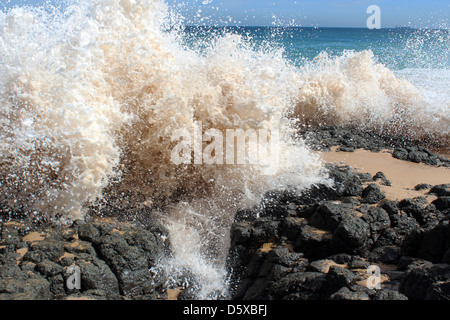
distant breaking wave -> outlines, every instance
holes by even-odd
[[[448,141],[449,127],[448,99],[438,106],[431,105],[416,87],[377,62],[370,51],[346,52],[336,58],[321,54],[313,61],[299,68],[284,59],[281,51],[268,45],[264,50],[256,50],[237,34],[226,34],[216,38],[202,54],[183,45],[177,32],[179,22],[163,1],[95,0],[75,2],[63,10],[47,11],[41,8],[17,8],[0,14],[0,178],[1,201],[12,208],[55,222],[67,223],[85,216],[87,206],[103,198],[107,189],[113,185],[117,193],[130,190],[145,196],[145,204],[159,208],[159,214],[170,230],[175,257],[165,265],[174,273],[187,267],[204,280],[198,296],[205,297],[224,286],[224,259],[227,251],[229,227],[238,208],[255,205],[268,190],[294,189],[300,192],[317,183],[329,183],[321,159],[300,140],[292,138],[292,133],[301,125],[339,124],[378,129],[404,136],[431,136],[443,142]],[[205,127],[223,130],[230,128],[280,129],[280,169],[276,176],[266,176],[252,166],[174,165],[171,161],[171,134],[178,128],[192,129],[196,121],[201,121]]]

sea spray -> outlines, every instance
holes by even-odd
[[[311,62],[300,68],[301,78],[298,83],[299,93],[294,114],[301,125],[329,125],[352,126],[362,129],[377,130],[383,134],[409,139],[428,140],[442,147],[448,144],[450,132],[450,118],[447,112],[450,106],[448,101],[429,98],[409,81],[399,76],[377,61],[372,52],[367,50],[362,52],[346,51],[336,57],[331,57],[325,52],[320,54]]]
[[[180,45],[175,34],[164,32],[162,26],[168,10],[162,1],[98,1],[75,3],[54,17],[40,9],[15,8],[1,17],[1,108],[2,200],[27,212],[33,211],[52,221],[67,222],[82,218],[88,205],[103,197],[105,190],[113,180],[115,192],[130,190],[145,196],[145,202],[160,208],[160,216],[171,232],[174,256],[164,263],[168,269],[191,270],[199,286],[197,297],[207,297],[224,284],[224,266],[228,243],[228,231],[238,208],[257,204],[265,192],[273,189],[296,188],[300,191],[315,183],[323,182],[326,176],[319,157],[313,153],[300,141],[290,139],[291,122],[285,115],[292,105],[295,71],[277,52],[255,52],[237,35],[224,35],[201,55]],[[176,165],[170,160],[174,144],[170,137],[178,129],[191,129],[198,120],[206,127],[224,131],[228,129],[272,129],[281,132],[280,147],[281,153],[279,169],[276,176],[263,175],[250,164],[236,165]]]
[[[84,218],[88,207],[100,200],[107,200],[126,193],[133,195],[168,227],[174,254],[163,261],[160,268],[170,275],[172,287],[180,283],[195,287],[194,298],[227,296],[225,263],[229,242],[229,230],[237,209],[257,205],[267,191],[289,189],[301,192],[314,184],[329,183],[320,157],[309,149],[302,140],[292,138],[298,124],[333,124],[384,127],[408,135],[407,128],[424,130],[428,133],[448,134],[448,119],[445,114],[431,114],[436,119],[430,122],[421,102],[420,94],[409,82],[397,78],[389,69],[377,63],[370,52],[348,52],[339,57],[320,56],[309,65],[299,68],[287,61],[278,46],[256,49],[239,34],[224,32],[197,50],[184,46],[177,15],[170,12],[163,1],[97,0],[71,2],[63,9],[50,12],[41,8],[17,8],[0,15],[0,151],[1,201],[17,211],[62,223]],[[191,132],[199,121],[206,130],[275,130],[280,133],[279,167],[275,175],[263,174],[256,165],[177,164],[172,161],[173,133],[181,128]]]
[[[126,115],[121,112],[119,103],[113,100],[106,90],[105,74],[96,66],[102,64],[103,54],[93,43],[98,35],[98,25],[86,19],[85,8],[73,7],[69,17],[59,14],[54,16],[41,9],[32,10],[19,8],[1,16],[0,43],[1,56],[0,60],[1,152],[2,197],[13,207],[19,206],[26,210],[44,211],[49,218],[74,219],[83,217],[83,204],[88,201],[94,201],[108,183],[108,179],[118,173],[116,169],[120,159],[120,151],[113,137],[114,131],[120,128]]]

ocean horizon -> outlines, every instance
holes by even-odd
[[[285,244],[292,232],[302,229],[310,216],[303,207],[319,200],[330,201],[330,207],[343,206],[330,213],[317,213],[316,221],[328,219],[326,229],[346,215],[338,235],[328,230],[308,231],[306,242],[326,244],[333,239],[334,251],[326,251],[325,259],[333,253],[359,253],[361,251],[368,257],[376,247],[374,244],[390,223],[390,214],[370,211],[384,198],[380,188],[389,187],[386,177],[375,172],[368,177],[330,167],[304,134],[304,130],[344,152],[355,152],[355,148],[385,153],[377,157],[368,152],[352,153],[369,160],[376,169],[387,157],[402,169],[392,182],[424,183],[429,175],[436,186],[445,178],[446,168],[423,172],[423,165],[447,165],[450,161],[440,158],[430,150],[447,151],[450,145],[450,33],[448,29],[393,27],[374,30],[355,27],[249,26],[184,26],[187,21],[173,12],[164,0],[92,0],[92,1],[70,1],[71,6],[22,7],[0,11],[0,218],[24,217],[32,220],[32,225],[71,225],[89,219],[94,212],[164,226],[151,227],[151,235],[88,225],[80,237],[67,231],[54,238],[91,241],[96,247],[60,245],[75,255],[102,252],[121,281],[109,272],[114,293],[121,284],[131,296],[142,291],[144,299],[169,283],[172,288],[194,284],[189,288],[194,299],[230,298],[229,246],[235,245],[231,237],[238,235],[248,244],[254,236],[257,246],[245,248],[245,258],[253,255],[255,251],[263,257],[277,246],[286,259],[276,266],[280,276],[303,266],[303,248],[293,236],[292,243]],[[237,151],[243,163],[223,162],[224,132],[264,133],[263,140],[255,135],[253,141],[276,142],[276,147],[265,153],[265,159],[277,159],[276,170],[269,171],[249,155],[257,149],[246,145],[245,134]],[[418,225],[432,215],[438,217],[445,215],[436,207],[448,205],[446,198],[424,213],[415,208],[434,198],[415,203],[406,201],[411,213],[407,221],[391,220],[399,225]],[[410,173],[422,172],[423,182],[409,179],[409,167],[399,165],[383,148],[397,148],[396,157],[420,163]],[[170,238],[170,255],[155,258],[153,245]],[[401,201],[416,185],[397,184],[399,193],[385,193]],[[248,224],[232,233],[238,211],[245,220],[247,211],[256,216],[249,216]],[[142,284],[140,274],[145,280],[168,276],[158,289]],[[53,262],[42,266],[48,276],[56,265],[62,270],[59,252],[52,259]],[[390,232],[379,246],[398,246]],[[30,246],[30,262],[39,246]],[[188,161],[193,153],[195,158],[207,158],[209,161]],[[110,267],[95,259],[102,272]],[[363,198],[363,188],[375,198]],[[309,190],[318,193],[317,198],[308,198]],[[279,284],[279,296],[283,296],[284,284]],[[30,273],[31,263],[24,264],[24,270]],[[275,231],[286,225],[285,235]],[[334,198],[324,196],[345,190]],[[16,271],[16,257],[10,257]],[[117,241],[111,248],[108,238]]]

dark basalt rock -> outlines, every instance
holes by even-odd
[[[332,300],[370,300],[370,298],[368,294],[364,292],[353,291],[351,290],[347,287],[342,287],[341,289],[331,295],[329,299]]]
[[[379,233],[387,229],[391,226],[391,223],[390,218],[388,214],[383,208],[377,207],[370,207],[367,212],[362,216],[362,220],[363,220],[369,224],[371,232],[374,233]]]
[[[341,289],[347,287],[347,288],[353,284],[357,281],[357,276],[351,271],[347,269],[343,268],[339,266],[331,266],[327,274],[326,279],[326,288],[324,288],[324,297],[331,296],[333,293],[337,292]]]
[[[450,287],[448,284],[450,281],[450,265],[428,265],[417,267],[408,272],[401,284],[399,291],[412,300],[447,300],[450,294]]]
[[[343,220],[337,227],[331,244],[335,252],[343,252],[352,253],[354,249],[361,247],[365,244],[370,235],[370,226],[366,222],[361,219],[357,217],[350,217]]]
[[[418,223],[413,217],[409,217],[405,214],[394,214],[390,215],[391,227],[387,229],[380,232],[376,237],[373,247],[374,249],[381,246],[400,246],[404,241],[406,237],[413,233],[414,230],[420,228]]]
[[[76,265],[80,268],[81,278],[81,291],[94,290],[101,290],[105,296],[113,298],[118,298],[120,294],[118,280],[114,274],[107,265],[104,261],[97,258],[91,258],[84,260],[77,260]],[[62,273],[67,275],[67,272]],[[67,277],[65,280],[68,281]]]
[[[379,180],[382,184],[389,184],[384,174],[378,173],[374,176],[353,172],[347,167],[330,166],[334,187],[315,188],[311,193],[284,199],[282,204],[296,203],[285,211],[271,210],[270,214],[234,223],[232,230],[232,244],[230,252],[235,252],[234,266],[241,265],[236,270],[241,276],[235,299],[293,299],[314,300],[325,299],[340,300],[403,300],[419,298],[410,292],[418,280],[426,289],[426,294],[419,297],[430,299],[448,299],[448,287],[447,278],[436,271],[421,274],[417,269],[438,268],[432,263],[448,263],[450,259],[449,237],[446,198],[446,185],[436,186],[419,186],[418,189],[431,188],[438,197],[430,206],[424,197],[394,201],[386,200],[378,185],[370,182]],[[364,277],[351,270],[366,270],[371,265],[397,265],[394,269],[382,272],[389,279],[380,290],[369,289],[361,284]],[[274,262],[268,258],[273,252],[262,252],[262,245],[268,242],[276,245],[275,256],[287,256],[298,253],[303,257],[297,261],[296,267]],[[401,291],[393,290],[401,283]],[[369,182],[365,189],[362,182]],[[411,150],[405,149],[409,154]]]
[[[415,297],[395,289],[417,268],[435,267],[434,263],[447,263],[450,259],[447,212],[434,204],[429,205],[424,197],[395,201],[385,200],[378,185],[370,182],[376,180],[384,181],[385,177],[381,172],[374,176],[354,173],[347,167],[331,166],[334,182],[334,189],[328,193],[328,198],[316,189],[305,198],[305,204],[301,199],[306,195],[283,198],[283,205],[293,203],[283,215],[273,211],[267,215],[236,221],[232,227],[229,266],[233,266],[234,278],[239,280],[233,299],[299,299],[316,300],[320,299],[371,300],[404,300]],[[360,273],[371,265],[384,265],[398,266],[382,272],[388,280],[379,291],[362,286],[364,278]],[[447,287],[445,280],[430,281],[427,298],[445,299]],[[290,263],[276,263],[270,258],[272,254],[291,260],[290,255],[298,254],[302,257],[293,268]],[[362,189],[363,180],[370,184]],[[443,194],[441,186],[434,190]],[[442,194],[439,199],[447,197]]]
[[[322,230],[316,228],[305,224],[306,225],[302,225],[300,229],[294,244],[294,250],[304,253],[307,258],[314,259],[318,259],[323,258],[329,255],[329,245],[331,237],[331,234]]]
[[[356,173],[356,174],[362,182],[369,182],[373,181],[372,177],[370,173]]]
[[[326,277],[323,273],[317,272],[294,272],[288,274],[278,281],[272,284],[267,296],[274,300],[320,300],[322,288],[326,285]]]
[[[436,166],[438,165],[443,166],[448,166],[450,161],[447,159],[436,155],[426,148],[419,147],[415,147],[396,148],[393,152],[393,157],[402,160],[409,161],[417,163],[423,163]]]
[[[423,190],[432,188],[432,185],[428,184],[423,184],[425,183],[416,185],[414,189],[420,191],[418,190]]]
[[[443,218],[442,213],[436,211],[434,206],[428,206],[425,197],[419,197],[414,199],[405,199],[400,202],[399,206],[403,212],[407,213],[410,216],[416,219],[421,226],[425,225],[431,222],[432,223],[437,222]]]
[[[29,270],[23,270],[17,265],[15,254],[4,254],[0,256],[0,300],[48,300],[52,298],[52,295],[50,289],[50,284],[45,277],[36,272]]]
[[[422,162],[425,163],[429,161],[429,155],[426,153],[421,151],[413,150],[408,153],[408,160],[413,162],[420,163]]]
[[[249,244],[252,234],[252,228],[247,224],[249,223],[242,222],[238,222],[233,224],[230,232],[232,241],[230,246],[242,245],[246,246]]]
[[[344,196],[361,196],[363,189],[362,182],[359,176],[355,174],[350,177],[345,181],[343,193]]]
[[[443,196],[450,196],[450,184],[440,184],[440,185],[433,186],[429,192],[430,194],[434,194],[440,197]]]
[[[409,298],[402,294],[397,291],[392,290],[388,289],[384,289],[377,291],[373,297],[372,300],[409,300],[407,299]]]
[[[231,286],[230,291],[233,299],[364,300],[449,299],[450,249],[449,208],[450,184],[434,186],[418,184],[417,190],[427,189],[438,198],[429,205],[425,198],[404,199],[400,201],[387,201],[378,184],[390,185],[387,177],[381,172],[374,174],[354,172],[350,167],[327,164],[330,183],[316,185],[301,194],[288,191],[268,192],[259,206],[238,211],[230,231],[230,247],[227,264]],[[0,223],[0,299],[62,299],[84,297],[99,299],[165,299],[168,280],[164,271],[157,268],[159,258],[171,255],[167,230],[157,223],[151,223],[146,227],[99,222],[80,222],[68,227],[44,227],[46,237],[34,243],[23,241],[25,235],[37,228],[33,225]],[[340,150],[349,152],[361,148],[373,151],[394,147],[393,156],[402,160],[426,163],[430,165],[450,165],[444,158],[438,157],[423,147],[409,147],[406,142],[374,132],[345,128],[332,127],[315,129],[309,142],[320,141],[320,149],[340,145]],[[369,289],[363,285],[368,266],[384,264],[390,267],[381,273],[389,279],[380,290]],[[195,299],[198,288],[197,277],[186,269],[185,275],[179,279],[177,285],[184,288],[178,299]],[[68,269],[73,264],[79,266],[82,274],[81,289],[71,290],[67,289]],[[400,290],[394,290],[399,282]]]
[[[391,186],[391,182],[387,179],[384,173],[380,171],[375,174],[373,178],[374,181],[381,180],[382,184],[387,186]]]
[[[89,227],[81,227],[81,229],[88,228],[90,231],[85,238],[86,231],[82,231],[79,236],[81,240],[91,240],[96,250],[117,277],[122,295],[132,297],[139,296],[152,297],[156,298],[161,292],[160,284],[156,283],[154,275],[149,270],[156,265],[157,260],[164,252],[165,246],[160,234],[151,232],[140,228],[129,229],[123,234],[114,231],[113,226],[106,224],[96,224]],[[92,227],[96,228],[99,232],[94,231]]]
[[[381,191],[380,187],[376,184],[371,183],[362,192],[362,202],[370,204],[375,204],[379,202],[385,198],[385,196]]]
[[[334,231],[343,219],[350,216],[353,211],[353,207],[352,205],[333,202],[331,201],[326,201],[318,207],[315,213],[310,217],[309,222],[314,227],[332,231]]]
[[[309,260],[303,258],[302,254],[290,252],[287,248],[279,246],[268,252],[257,250],[248,263],[247,266],[243,272],[244,278],[237,282],[232,290],[234,293],[234,298],[247,300],[262,299],[273,299],[275,294],[277,285],[289,274],[303,272]]]
[[[425,299],[430,300],[443,300],[447,301],[450,300],[450,281],[437,281],[439,282],[435,282],[428,288],[427,293]]]
[[[397,201],[385,200],[384,200],[379,203],[379,207],[380,207],[386,211],[389,215],[390,217],[397,216],[399,213],[399,206]]]
[[[394,150],[392,155],[393,155],[394,158],[401,160],[407,160],[408,158],[408,151],[406,149],[400,148],[398,148]]]
[[[392,264],[397,263],[399,258],[400,258],[400,248],[396,246],[385,246],[381,247],[377,247],[369,254],[369,258],[371,261],[384,263],[388,264]]]
[[[432,202],[432,203],[438,210],[442,211],[450,209],[450,196],[440,196],[440,197]]]
[[[449,263],[450,241],[450,224],[448,220],[443,220],[435,226],[428,229],[420,228],[416,229],[407,236],[401,247],[402,253],[406,255],[412,256],[431,261],[436,263],[443,262]]]
[[[168,234],[162,226],[155,224],[149,225],[147,229],[133,225],[78,221],[69,226],[62,227],[52,226],[41,226],[31,229],[21,222],[3,223],[1,245],[5,247],[0,257],[0,299],[63,299],[80,297],[98,299],[160,299],[165,297],[165,280],[163,271],[157,274],[151,271],[157,264],[158,259],[169,252],[169,242],[164,240]],[[68,269],[73,266],[79,267],[81,288],[68,289],[67,283],[72,274]],[[24,243],[23,236],[32,231],[41,236],[27,239]],[[22,250],[22,255],[18,256],[17,250]]]
[[[401,256],[399,260],[397,265],[398,269],[399,270],[408,272],[418,267],[432,266],[433,264],[432,262],[425,260],[409,256]]]
[[[402,160],[436,166],[450,166],[450,160],[446,158],[436,155],[427,148],[432,141],[412,141],[404,136],[393,136],[387,133],[382,133],[375,131],[353,128],[333,126],[321,126],[312,128],[311,127],[300,129],[299,134],[315,150],[329,151],[334,146],[338,146],[337,151],[351,152],[357,149],[365,149],[374,152],[378,152],[383,149],[392,149],[392,157]]]

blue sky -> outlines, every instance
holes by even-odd
[[[291,25],[337,27],[366,27],[366,21],[369,16],[366,12],[367,7],[374,4],[379,6],[381,10],[381,27],[407,26],[420,27],[450,27],[450,0],[328,0],[185,0],[166,0],[167,3],[186,17],[186,24],[227,25]],[[7,6],[29,4],[42,4],[46,2],[57,3],[61,1],[37,0],[0,0],[1,4]],[[211,2],[206,4],[202,2]]]

